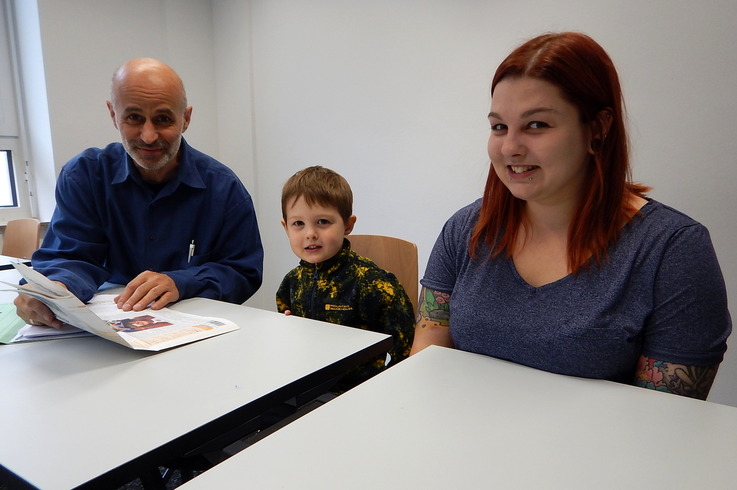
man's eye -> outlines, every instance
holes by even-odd
[[[173,121],[170,117],[166,116],[160,116],[156,118],[156,123],[159,125],[169,125],[173,123]]]
[[[138,114],[129,114],[126,119],[132,122],[136,122],[137,123],[142,121],[143,119],[144,118],[140,115]]]

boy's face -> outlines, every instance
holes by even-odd
[[[302,196],[301,196],[287,204],[287,220],[281,222],[288,236],[291,248],[297,257],[310,263],[319,263],[329,259],[336,255],[341,249],[344,236],[350,234],[357,218],[353,215],[345,223],[335,207],[326,207],[319,204],[308,205]]]

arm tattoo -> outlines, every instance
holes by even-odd
[[[641,355],[638,362],[634,385],[642,387],[667,392],[704,400],[706,399],[718,369],[718,365],[708,366],[695,366],[671,363],[657,360]]]
[[[449,326],[449,318],[450,294],[438,291],[429,291],[426,287],[422,287],[421,294],[421,301],[418,310],[418,317],[417,325],[421,328],[425,328],[428,322],[432,322],[447,327]]]

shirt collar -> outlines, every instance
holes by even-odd
[[[340,263],[352,254],[352,251],[350,247],[350,243],[348,239],[344,238],[341,250],[334,256],[322,262],[315,264],[302,260],[300,260],[300,265],[312,269],[328,270],[335,265]]]
[[[181,184],[194,188],[207,188],[193,160],[191,147],[187,143],[183,137],[180,146],[179,165],[178,170],[173,180],[168,183],[172,188],[176,188]],[[129,179],[139,182],[142,182],[140,175],[135,168],[135,163],[127,153],[123,150],[124,165],[120,165],[116,171],[112,180],[112,184],[117,184],[122,183]]]

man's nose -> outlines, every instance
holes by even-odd
[[[158,138],[158,133],[154,125],[151,121],[146,121],[143,126],[141,132],[141,138],[144,143],[149,144],[154,143]]]

